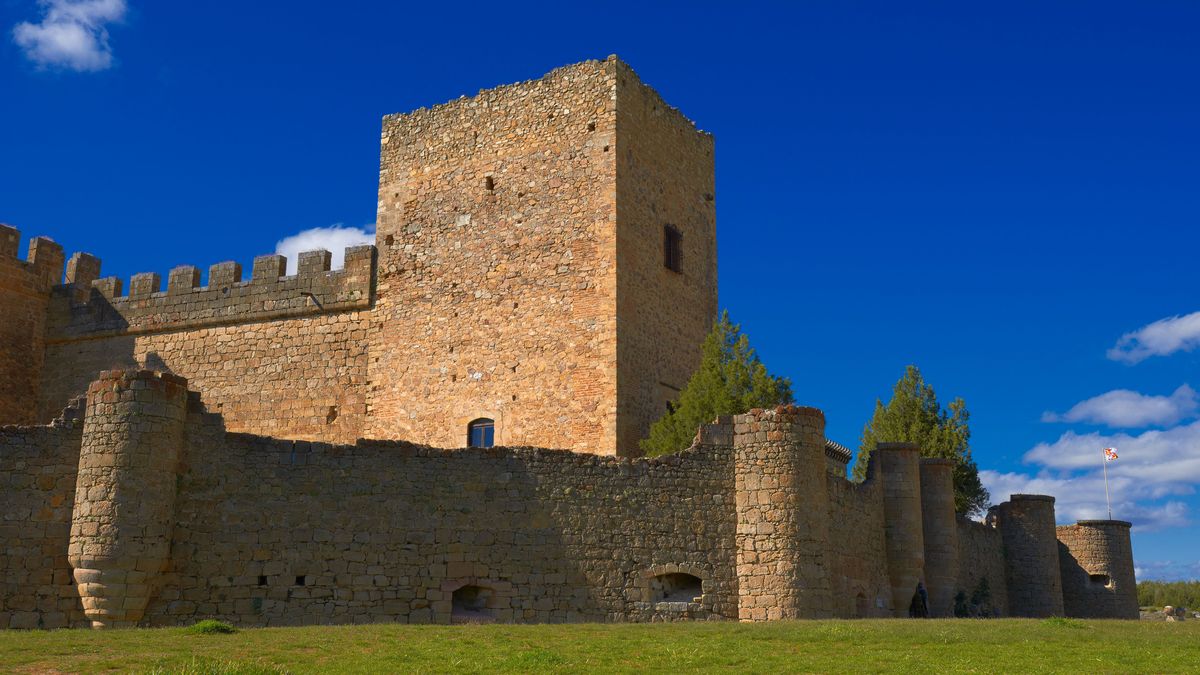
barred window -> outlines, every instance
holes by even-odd
[[[664,225],[664,264],[666,268],[678,273],[682,272],[682,235],[678,229],[671,225]]]

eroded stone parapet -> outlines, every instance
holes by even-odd
[[[832,617],[833,611],[828,560],[828,500],[824,454],[824,417],[820,409],[782,405],[772,410],[754,410],[734,417],[735,474],[737,522],[737,574],[739,586],[739,619],[743,621]]]
[[[187,380],[173,375],[142,370],[105,371],[89,386],[68,554],[86,616],[96,629],[137,625],[169,560],[179,456],[182,447],[187,400]]]

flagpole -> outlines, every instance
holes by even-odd
[[[1111,505],[1107,475],[1107,465],[1108,461],[1107,454],[1107,450],[1102,450],[1102,464],[1105,484],[1106,500],[1108,511],[1108,519],[1112,520]]]

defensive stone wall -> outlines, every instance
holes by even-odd
[[[1084,520],[1072,525],[1058,527],[1059,557],[1065,613],[1078,617],[1134,619],[1140,618],[1130,536],[1131,523],[1125,521],[1109,520]]]
[[[81,399],[76,401],[51,425],[34,427],[0,426],[0,628],[60,628],[79,624],[82,617],[79,597],[73,584],[67,554],[82,431],[83,408]]]
[[[208,411],[177,375],[135,370],[105,372],[89,387],[86,406],[77,398],[51,426],[0,427],[0,592],[0,626],[21,628],[79,626],[176,625],[210,617],[251,625],[369,622],[521,622],[816,618],[905,615],[926,548],[899,550],[899,543],[923,523],[915,447],[882,445],[861,486],[827,473],[821,411],[789,406],[721,419],[700,429],[692,449],[652,461],[529,448],[443,450],[397,441],[363,441],[339,445],[228,432],[222,415]],[[1003,573],[1012,569],[997,527],[958,521],[958,587],[968,591],[986,577],[996,604],[1009,601]],[[1120,526],[1086,524],[1066,536],[1070,551],[1092,551],[1088,531],[1097,530],[1107,553],[1097,555],[1116,576],[1133,567]],[[895,509],[915,499],[916,518],[900,518]],[[899,464],[901,471],[889,496],[886,467]]]
[[[44,360],[44,335],[49,289],[63,278],[64,259],[61,246],[43,236],[30,240],[26,261],[17,258],[20,241],[20,232],[9,225],[0,224],[0,423],[32,424],[37,420],[37,402],[38,384]]]
[[[845,465],[841,464],[841,475],[830,475],[827,479],[829,498],[829,549],[834,615],[839,618],[889,617],[893,615],[893,602],[888,572],[882,497],[882,485],[876,470],[870,469],[864,483],[853,483],[845,478]]]
[[[1004,540],[1002,534],[995,526],[958,517],[956,521],[959,563],[955,597],[956,611],[975,617],[1001,617],[1009,615],[1008,599],[1009,595],[1006,573]]]
[[[326,250],[301,253],[297,275],[284,275],[286,259],[279,255],[259,256],[250,279],[243,280],[237,263],[220,263],[210,268],[207,286],[198,286],[199,272],[193,267],[175,268],[166,292],[158,292],[157,275],[135,274],[129,295],[121,296],[119,279],[73,279],[69,267],[67,284],[53,289],[46,333],[46,364],[39,379],[38,420],[49,420],[70,398],[82,394],[99,372],[112,368],[145,367],[164,369],[189,379],[195,387],[203,389],[211,408],[223,414],[231,430],[287,437],[351,442],[362,435],[366,410],[368,321],[375,257],[372,246],[347,248],[345,269],[330,271],[330,254]],[[91,276],[98,275],[101,261],[91,258]]]

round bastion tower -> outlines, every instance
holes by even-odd
[[[954,598],[959,569],[959,553],[953,482],[954,460],[943,458],[920,458],[920,484],[925,558],[924,569],[931,617],[952,617],[954,613]]]
[[[734,417],[737,566],[740,621],[831,617],[833,612],[829,567],[826,554],[829,544],[824,430],[825,418],[819,409],[794,406],[780,406],[772,410],[754,410]]]
[[[897,617],[907,617],[909,608],[918,585],[924,578],[925,550],[921,501],[920,451],[917,445],[910,443],[878,443],[874,453],[882,481],[886,548],[889,576],[891,585],[893,614]]]
[[[1140,615],[1130,533],[1132,523],[1115,520],[1081,520],[1074,525],[1058,526],[1059,552],[1065,612],[1071,617],[1137,619]]]
[[[1063,593],[1060,575],[1054,504],[1054,496],[1015,494],[998,507],[999,523],[1005,550],[1010,609],[1012,616],[1038,618],[1064,615]]]
[[[177,474],[187,406],[187,380],[176,376],[141,370],[105,371],[88,387],[86,408],[69,547],[69,560],[86,615],[94,628],[133,626],[140,621],[162,571],[167,567],[172,534]]]

